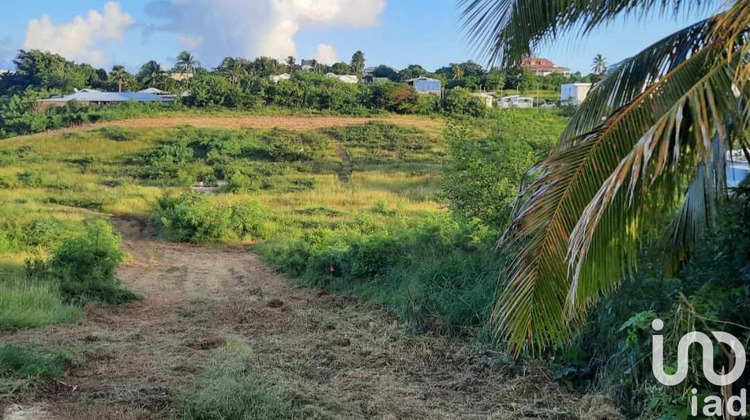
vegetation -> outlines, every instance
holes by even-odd
[[[71,355],[65,352],[59,351],[43,351],[10,345],[0,345],[0,386],[5,385],[5,381],[9,379],[41,379],[58,377],[62,375],[65,365],[72,363],[73,359]],[[2,391],[10,391],[1,388]]]
[[[179,397],[182,419],[284,419],[301,418],[291,405],[279,397],[273,387],[262,378],[262,374],[255,366],[251,349],[244,343],[237,339],[233,339],[214,351],[210,361],[205,367],[205,371],[190,388],[185,389]]]

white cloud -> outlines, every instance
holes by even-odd
[[[320,63],[326,65],[331,65],[336,63],[340,61],[337,53],[334,47],[330,45],[325,44],[321,44],[317,46],[316,52],[314,58]]]
[[[89,63],[95,66],[103,66],[109,64],[110,60],[106,53],[106,44],[115,41],[121,41],[126,30],[133,25],[134,21],[130,14],[123,12],[118,2],[109,2],[104,5],[103,13],[93,9],[89,11],[87,17],[77,16],[69,23],[55,25],[47,14],[38,19],[31,19],[27,25],[26,35],[23,45],[23,49],[38,49],[53,52],[72,60]]]
[[[386,5],[387,0],[161,0],[152,0],[146,7],[147,14],[164,20],[162,24],[149,28],[149,31],[158,30],[177,33],[184,39],[199,39],[203,41],[195,47],[197,54],[206,61],[217,62],[226,56],[244,56],[250,58],[263,55],[278,58],[297,55],[297,46],[294,38],[301,29],[340,26],[363,28],[375,26]]]

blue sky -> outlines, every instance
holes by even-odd
[[[459,14],[454,0],[387,0],[385,8],[377,16],[377,24],[358,25],[347,21],[345,17],[335,21],[306,24],[294,35],[298,58],[313,56],[319,44],[332,45],[339,57],[347,61],[354,51],[360,49],[365,52],[369,65],[387,64],[400,69],[415,62],[433,70],[448,63],[477,58],[460,29]],[[157,0],[122,0],[118,3],[123,13],[129,14],[133,21],[123,26],[122,39],[97,39],[91,46],[105,55],[97,64],[106,66],[119,62],[134,70],[147,60],[154,59],[167,65],[171,64],[178,52],[187,45],[181,38],[183,29],[196,37],[204,31],[207,37],[220,33],[229,32],[228,37],[244,35],[255,22],[242,23],[225,16],[212,16],[204,21],[201,28],[184,29],[195,23],[196,17],[175,20],[171,28],[159,30],[166,22],[147,11],[146,5]],[[611,64],[632,55],[656,40],[701,18],[696,14],[677,18],[653,17],[644,22],[618,21],[582,40],[569,36],[541,48],[536,55],[549,58],[558,64],[570,67],[575,71],[589,72],[592,56],[601,52]],[[8,67],[14,51],[25,43],[28,21],[48,15],[55,26],[71,23],[77,15],[86,17],[90,10],[103,11],[106,0],[25,0],[5,9],[0,17],[0,68]],[[203,45],[195,51],[199,58],[204,54],[248,55],[235,38],[217,45]],[[205,66],[216,66],[215,58],[203,61]],[[65,42],[56,47],[50,40],[50,49],[66,47]],[[268,0],[245,0],[245,3],[260,3]],[[48,46],[41,37],[36,45]],[[233,0],[215,0],[232,5]],[[385,0],[340,0],[380,2]],[[187,0],[206,3],[212,0]],[[205,13],[205,7],[197,14]],[[60,38],[59,34],[50,36]]]

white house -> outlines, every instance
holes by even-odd
[[[482,92],[478,93],[473,93],[472,95],[478,98],[489,108],[493,108],[494,106],[494,96],[491,94],[487,92]]]
[[[563,84],[561,87],[561,102],[577,106],[581,104],[586,98],[588,94],[592,87],[592,83],[573,83],[569,84]]]
[[[534,98],[528,97],[524,97],[517,95],[513,95],[500,98],[498,103],[500,108],[508,109],[509,108],[534,108]]]
[[[337,75],[333,73],[329,73],[325,76],[329,78],[334,78],[344,83],[351,84],[356,84],[360,81],[359,80],[358,76],[354,75]]]
[[[290,74],[284,73],[285,74],[277,75],[271,75],[270,78],[274,83],[277,83],[283,80],[290,80],[291,76]]]

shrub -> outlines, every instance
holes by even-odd
[[[255,238],[261,236],[262,228],[270,215],[259,203],[245,202],[233,205],[227,205],[218,203],[210,196],[190,191],[178,197],[165,197],[158,201],[158,218],[157,222],[161,236],[168,240],[176,242],[210,243],[243,239],[249,236]]]
[[[441,195],[450,201],[451,208],[460,215],[470,219],[475,218],[500,229],[507,223],[510,212],[510,208],[516,197],[521,182],[527,170],[536,162],[537,154],[533,148],[523,140],[518,140],[495,134],[485,138],[477,139],[470,138],[466,129],[459,127],[453,127],[448,132],[451,159],[445,169]]]
[[[42,173],[38,171],[31,171],[27,170],[17,173],[16,177],[19,184],[26,187],[35,188],[42,187],[44,184],[44,177]]]
[[[332,146],[328,138],[316,133],[302,133],[294,132],[278,129],[274,129],[272,132],[265,136],[264,140],[268,143],[271,156],[276,160],[289,162],[302,161],[308,161],[321,156],[325,150],[331,150]]]
[[[114,233],[110,224],[102,219],[86,222],[85,232],[67,239],[57,249],[47,263],[27,263],[28,277],[48,279],[59,284],[62,295],[69,302],[99,301],[106,303],[123,303],[138,299],[137,295],[121,286],[115,272],[124,255],[119,248],[121,238]]]
[[[443,101],[443,106],[446,113],[451,114],[464,115],[474,117],[483,117],[487,112],[487,107],[482,100],[472,95],[470,91],[459,87],[449,90]]]

